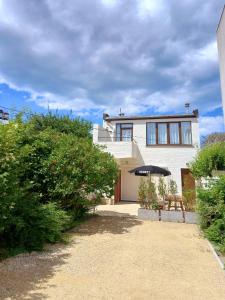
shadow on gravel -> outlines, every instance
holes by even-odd
[[[76,236],[83,235],[93,235],[98,233],[105,234],[103,233],[122,234],[129,232],[129,228],[142,224],[142,222],[135,217],[128,214],[118,213],[111,211],[101,211],[98,215],[94,215],[84,223],[70,231],[70,234],[75,237],[68,245],[62,244],[50,245],[47,251],[27,253],[18,255],[7,259],[0,263],[0,300],[7,299],[17,299],[15,300],[29,299],[36,300],[47,299],[47,297],[38,289],[40,284],[47,282],[57,272],[57,268],[64,264],[66,264],[69,257],[71,256],[70,251],[70,247],[72,246],[76,247]]]
[[[65,264],[67,259],[70,255],[66,245],[58,244],[56,245],[50,246],[50,250],[41,252],[33,252],[30,254],[21,254],[17,256],[9,258],[5,260],[0,263],[0,299],[14,299],[18,300],[27,299],[37,300],[46,299],[46,298],[43,294],[39,292],[35,292],[35,288],[37,290],[39,284],[46,282],[57,272],[57,267],[63,264]]]
[[[74,229],[72,232],[76,232],[80,235],[93,235],[98,233],[102,234],[106,233],[119,234],[123,234],[129,232],[129,229],[135,226],[143,224],[142,223],[142,221],[138,220],[136,216],[133,216],[129,214],[124,213],[120,213],[112,211],[100,211],[102,212],[98,212],[98,215],[94,215],[89,221]]]

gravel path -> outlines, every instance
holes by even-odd
[[[128,214],[130,206],[101,206],[98,210],[100,215],[92,218],[72,232],[72,242],[68,245],[52,245],[47,252],[27,254],[5,260],[0,265],[0,299],[76,299],[138,299],[183,300],[187,299],[206,300],[225,300],[225,275],[210,251],[207,242],[200,237],[197,227],[193,225],[157,222],[140,221],[136,218],[133,203],[130,207],[132,215]]]

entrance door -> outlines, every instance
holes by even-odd
[[[196,195],[195,184],[195,180],[191,173],[189,169],[181,169],[182,188],[182,193],[185,199],[185,205],[187,210],[194,210],[196,203]]]
[[[195,190],[195,180],[191,173],[189,169],[181,169],[182,185],[182,191],[189,190]]]
[[[119,203],[117,202],[121,201],[121,171],[119,171],[119,174],[117,183],[115,185],[114,199],[115,203]]]

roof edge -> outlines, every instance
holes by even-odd
[[[199,113],[198,110],[194,110],[193,113],[189,114],[171,115],[164,115],[146,116],[114,116],[110,117],[109,115],[103,119],[106,121],[129,120],[140,120],[157,119],[170,119],[187,118],[197,118],[199,117]]]
[[[217,27],[216,31],[217,33],[220,26],[224,12],[225,12],[225,6],[224,4],[222,11],[219,21]]]

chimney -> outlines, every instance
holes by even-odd
[[[121,108],[120,107],[120,111],[119,116],[122,117],[126,114],[122,113]]]
[[[185,112],[186,114],[190,114],[190,103],[185,103]]]
[[[199,113],[198,109],[194,109],[196,110],[193,110],[193,114],[198,118],[199,117]]]
[[[103,120],[107,120],[105,119],[109,117],[109,114],[105,113],[103,113]]]

